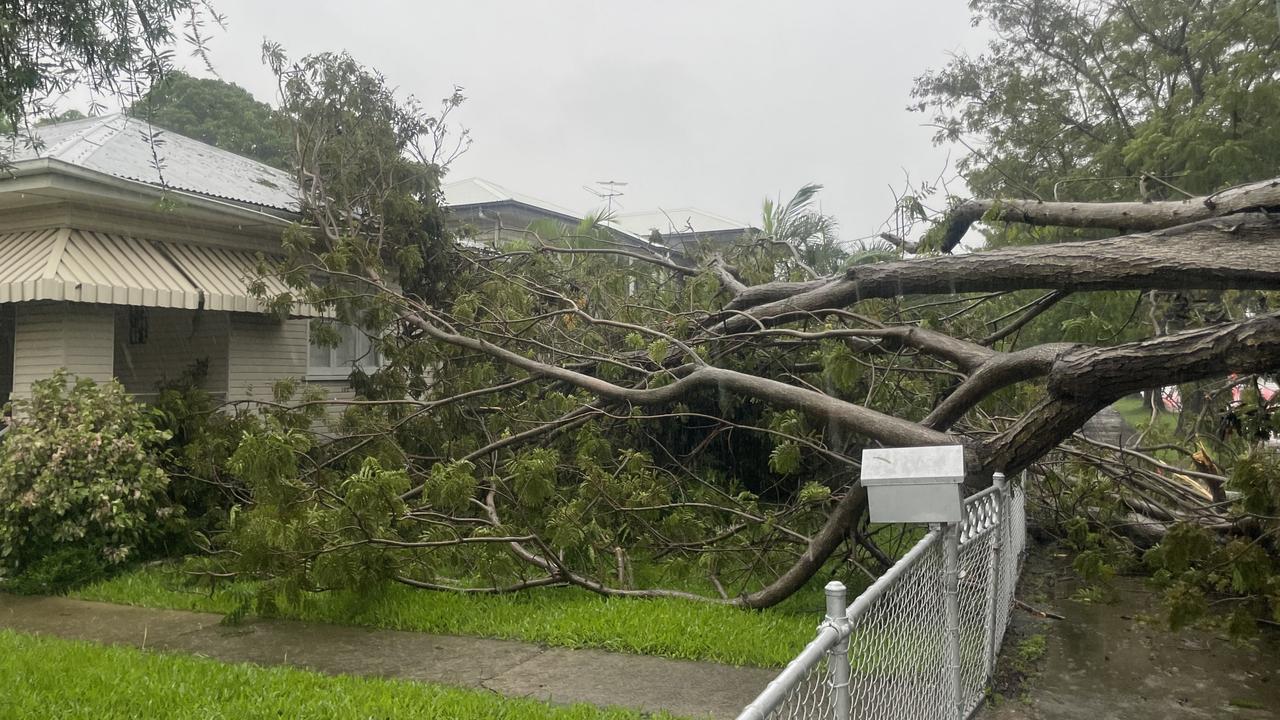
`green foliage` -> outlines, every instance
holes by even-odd
[[[20,573],[61,548],[89,548],[108,564],[118,564],[136,556],[175,511],[165,495],[169,480],[158,455],[170,434],[155,428],[145,408],[128,396],[120,385],[114,381],[100,385],[84,378],[71,383],[65,371],[59,371],[52,377],[32,384],[31,397],[12,404],[13,422],[0,454],[0,568],[8,574]]]
[[[108,561],[96,549],[84,547],[62,546],[32,562],[16,576],[0,585],[5,592],[27,595],[53,595],[100,580],[111,572]]]
[[[1210,595],[1221,601],[1229,601],[1231,610],[1226,617],[1226,630],[1235,637],[1247,637],[1256,633],[1257,619],[1272,617],[1280,608],[1280,566],[1258,541],[1239,538],[1220,543],[1203,529],[1187,523],[1179,523],[1171,527],[1160,544],[1147,552],[1144,559],[1151,570],[1154,583],[1164,589],[1164,605],[1170,627],[1177,629],[1207,618]]]
[[[1194,565],[1202,562],[1214,551],[1214,540],[1205,530],[1187,523],[1178,523],[1171,527],[1160,545],[1147,552],[1146,559],[1149,564],[1173,574],[1185,573]]]
[[[1195,622],[1204,616],[1208,610],[1208,605],[1203,590],[1195,584],[1188,582],[1177,582],[1166,591],[1164,597],[1164,604],[1170,628],[1176,631]]]
[[[293,668],[223,663],[200,657],[142,651],[122,646],[111,647],[0,630],[0,678],[5,680],[6,693],[0,699],[0,715],[7,717],[51,717],[69,720],[127,720],[138,717],[142,707],[147,717],[157,720],[203,720],[214,717],[262,720],[281,718],[381,718],[407,717],[461,720],[641,720],[640,712],[580,705],[555,705],[534,700],[504,698],[485,690],[471,690],[397,680],[343,676],[335,677]]]
[[[770,469],[777,474],[784,475],[792,474],[800,468],[801,462],[801,450],[798,444],[791,442],[785,442],[776,446],[770,454],[769,463]]]
[[[164,539],[168,555],[193,550],[207,533],[223,527],[229,510],[245,496],[246,491],[242,483],[228,467],[230,458],[247,430],[257,426],[259,418],[248,413],[225,412],[211,394],[203,389],[208,376],[208,360],[200,360],[177,376],[158,385],[158,392],[149,410],[155,427],[169,435],[163,458],[170,477],[168,496],[180,512],[182,522],[165,527],[169,531]]]
[[[446,463],[437,463],[432,467],[427,479],[426,488],[426,495],[431,505],[442,510],[460,510],[464,508],[478,487],[474,464],[465,460],[459,460]]]
[[[1280,454],[1256,447],[1238,459],[1233,466],[1228,485],[1230,489],[1241,493],[1240,505],[1245,511],[1260,515],[1274,517],[1280,515]]]
[[[1115,568],[1110,563],[1106,553],[1099,549],[1080,550],[1073,561],[1073,568],[1085,582],[1095,587],[1104,585],[1112,580],[1115,574]]]
[[[14,128],[22,128],[26,119],[48,113],[51,99],[78,85],[95,93],[124,94],[131,80],[144,85],[148,79],[161,76],[173,66],[171,45],[180,31],[196,54],[205,57],[205,22],[212,20],[220,25],[223,19],[204,0],[69,0],[61,3],[42,0],[15,0],[0,7],[0,66],[6,69],[0,76],[0,116]]]
[[[1168,185],[1141,179],[1146,172],[1190,192],[1201,193],[1272,174],[1280,154],[1276,125],[1270,121],[1280,109],[1280,88],[1269,53],[1280,33],[1272,6],[1247,0],[1206,3],[1169,3],[1162,0],[1133,0],[1124,4],[1124,11],[1105,12],[1096,4],[1053,0],[1019,3],[980,0],[971,4],[975,19],[995,35],[986,52],[978,57],[958,56],[942,69],[920,76],[913,94],[919,111],[932,112],[940,142],[974,134],[984,149],[963,160],[973,191],[982,197],[1027,197],[1030,189],[1044,198],[1131,199],[1145,192],[1150,199],[1179,196]]]
[[[550,500],[556,491],[556,480],[559,455],[556,450],[549,448],[536,448],[518,455],[509,463],[508,470],[512,476],[518,501],[531,507],[537,507]]]
[[[197,78],[182,72],[174,71],[166,75],[129,109],[130,113],[162,128],[197,139],[219,148],[254,159],[275,167],[291,170],[292,137],[287,124],[268,105],[257,100],[246,90],[232,83],[217,79]]]
[[[818,354],[826,377],[837,392],[843,396],[850,396],[858,387],[865,368],[846,343],[828,340],[818,343]]]

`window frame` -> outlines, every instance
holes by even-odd
[[[308,342],[306,379],[320,381],[340,381],[349,379],[350,375],[358,368],[366,372],[376,371],[385,365],[370,336],[355,325],[330,320],[310,319],[307,328],[307,338]],[[349,365],[335,365],[335,358],[340,346],[318,346],[312,342],[312,325],[316,322],[330,322],[340,334],[351,332],[355,334],[357,360]],[[319,350],[326,350],[329,356],[329,365],[313,365],[313,353]],[[365,344],[362,349],[361,342]]]

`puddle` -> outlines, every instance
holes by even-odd
[[[1038,674],[1022,684],[1022,697],[1007,698],[999,706],[986,708],[977,717],[993,720],[1032,718],[1041,720],[1122,718],[1126,720],[1149,720],[1280,717],[1280,633],[1264,628],[1263,634],[1247,645],[1232,642],[1223,634],[1195,629],[1172,633],[1157,621],[1143,622],[1143,616],[1157,615],[1159,598],[1138,578],[1116,578],[1117,601],[1109,604],[1080,603],[1069,599],[1079,585],[1062,558],[1030,560],[1018,594],[1032,604],[1065,616],[1066,620],[1042,620],[1017,610],[1014,631],[1007,642],[1013,647],[1021,639],[1040,632],[1049,641]]]

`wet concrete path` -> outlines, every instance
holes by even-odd
[[[221,615],[141,608],[54,597],[19,597],[0,594],[0,628],[93,642],[129,645],[150,650],[188,653],[230,662],[293,666],[330,674],[377,676],[484,689],[512,697],[527,697],[559,703],[583,702],[603,706],[618,706],[694,717],[732,718],[773,678],[777,671],[587,650],[549,648],[512,641],[359,628],[292,621],[259,620],[236,626],[220,625]]]
[[[1046,651],[1037,673],[998,706],[988,706],[977,716],[981,720],[1111,720],[1190,720],[1230,718],[1245,720],[1280,717],[1280,633],[1268,630],[1248,644],[1234,643],[1222,634],[1201,630],[1168,631],[1158,618],[1160,597],[1137,578],[1115,578],[1116,599],[1111,603],[1083,603],[1070,599],[1080,585],[1063,558],[1035,561],[1029,561],[1018,594],[1032,604],[1063,615],[1066,620],[1039,620],[1024,612],[1014,612],[1015,626],[1006,640],[1006,652],[1015,651],[1018,643],[1035,634],[1044,635]]]

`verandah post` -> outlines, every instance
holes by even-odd
[[[850,686],[851,666],[848,658],[850,623],[847,614],[846,589],[842,582],[832,580],[825,586],[826,600],[826,622],[841,631],[843,638],[829,651],[828,666],[832,692],[834,720],[851,720],[851,690]]]

